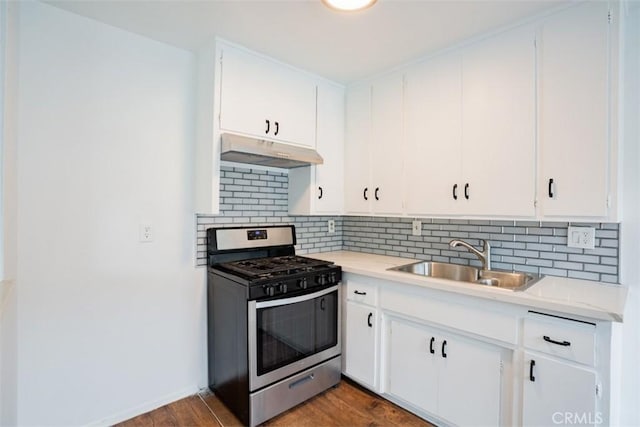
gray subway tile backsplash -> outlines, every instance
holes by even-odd
[[[206,265],[206,228],[217,226],[295,224],[297,233],[297,254],[344,250],[468,265],[479,266],[479,261],[466,250],[450,247],[448,243],[452,238],[464,239],[477,247],[482,239],[488,240],[493,247],[492,268],[614,283],[618,283],[619,224],[605,223],[580,223],[581,226],[596,227],[596,248],[592,250],[566,247],[568,222],[438,219],[422,218],[422,236],[412,236],[412,218],[346,216],[289,216],[287,207],[288,174],[284,172],[263,171],[247,168],[223,166],[220,179],[220,215],[197,215],[197,265]],[[330,219],[335,220],[336,232],[328,235],[326,222]]]

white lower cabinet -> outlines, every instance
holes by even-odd
[[[346,336],[344,352],[344,368],[345,374],[360,383],[372,389],[377,389],[377,379],[378,375],[377,364],[378,353],[377,349],[378,333],[378,314],[375,308],[347,300],[346,307],[346,323],[345,332]]]
[[[344,374],[401,406],[438,425],[487,426],[611,425],[612,390],[620,386],[612,380],[612,344],[617,339],[611,322],[579,317],[560,312],[543,312],[520,305],[494,301],[356,274],[343,273],[344,284],[343,365]]]
[[[592,370],[557,360],[526,352],[524,367],[523,404],[522,426],[579,425],[593,425],[600,424],[604,421],[602,413],[596,411],[597,378],[596,373]]]
[[[419,409],[427,412],[444,421],[458,425],[496,425],[500,424],[502,369],[502,350],[497,347],[449,333],[445,333],[429,327],[395,319],[390,321],[389,332],[387,381],[389,394],[404,400]]]

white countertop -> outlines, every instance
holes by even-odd
[[[547,276],[524,291],[512,291],[468,283],[420,276],[398,271],[387,271],[388,268],[420,261],[415,259],[393,257],[349,251],[337,251],[307,254],[311,257],[331,261],[341,266],[344,272],[364,275],[381,279],[415,285],[443,291],[527,306],[533,308],[543,309],[608,321],[622,322],[628,290],[626,286],[601,283],[583,280]]]

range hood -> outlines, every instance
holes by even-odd
[[[313,149],[296,146],[254,138],[227,133],[221,134],[221,160],[233,162],[281,168],[294,168],[324,163],[322,157]]]

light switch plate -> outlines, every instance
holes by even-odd
[[[595,249],[595,227],[579,227],[569,226],[568,228],[567,247],[590,249]]]
[[[412,235],[415,236],[421,236],[422,226],[421,221],[417,220],[414,220],[412,223]]]

